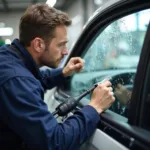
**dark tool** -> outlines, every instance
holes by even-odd
[[[52,114],[54,117],[57,113],[59,116],[64,116],[66,115],[74,109],[75,109],[81,99],[87,95],[94,90],[97,86],[105,81],[112,79],[110,78],[112,77],[108,77],[106,78],[100,82],[97,83],[93,85],[93,87],[87,90],[75,99],[76,98],[70,97],[64,102],[63,102],[57,106],[55,110]]]

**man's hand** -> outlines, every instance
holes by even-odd
[[[105,82],[100,84],[100,85],[97,86],[93,92],[91,100],[89,105],[95,108],[99,114],[100,114],[111,106],[111,105],[115,100],[114,96],[113,95],[111,84],[111,82],[109,81],[105,81]]]
[[[80,72],[83,68],[84,64],[84,60],[79,57],[74,57],[70,59],[68,63],[64,68],[62,72],[65,78],[66,77],[70,76],[75,72]]]

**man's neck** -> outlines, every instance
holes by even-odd
[[[34,52],[34,50],[30,47],[25,47],[25,48],[31,56],[35,62],[38,67],[41,67],[41,65],[39,61],[38,62],[38,58]]]

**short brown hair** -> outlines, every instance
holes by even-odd
[[[30,46],[30,42],[35,38],[38,37],[42,38],[45,42],[49,40],[54,37],[55,30],[56,26],[60,25],[64,25],[67,26],[71,25],[71,20],[70,20],[68,15],[65,13],[61,11],[49,6],[46,4],[34,4],[36,5],[32,5],[29,7],[27,9],[23,16],[22,16],[20,20],[19,31],[19,39],[22,45],[23,44],[25,46]]]

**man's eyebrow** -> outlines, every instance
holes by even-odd
[[[63,44],[67,43],[69,40],[64,40],[66,41],[62,41],[59,43]]]

